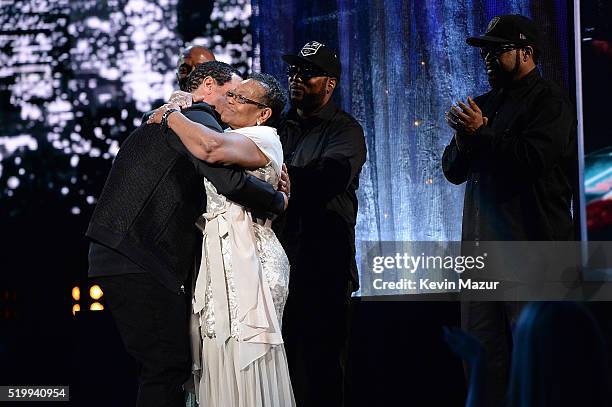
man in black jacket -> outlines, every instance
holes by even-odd
[[[176,75],[179,89],[183,91],[189,91],[188,87],[189,85],[189,75],[197,66],[203,63],[216,60],[214,54],[208,49],[202,46],[196,45],[187,47],[181,54],[177,66]]]
[[[284,210],[286,200],[283,193],[277,192],[268,184],[237,169],[211,166],[190,155],[176,135],[158,125],[142,125],[128,137],[119,151],[90,221],[87,236],[91,239],[89,275],[99,280],[127,351],[137,360],[140,368],[138,406],[185,406],[182,385],[188,380],[191,369],[191,359],[188,332],[188,318],[190,307],[189,283],[197,254],[201,252],[201,235],[195,225],[197,217],[206,210],[206,198],[202,177],[209,179],[220,193],[232,200],[263,214],[278,214]],[[212,104],[222,109],[225,92],[241,80],[229,65],[214,61],[197,66],[192,79],[200,81],[199,92],[207,103],[196,104],[182,112],[190,119],[218,131],[222,131]]]
[[[355,254],[355,228],[358,208],[357,193],[360,172],[366,159],[366,146],[362,127],[352,116],[336,106],[331,99],[341,75],[340,61],[336,53],[322,43],[311,41],[302,47],[298,55],[286,55],[282,57],[288,65],[288,78],[291,108],[282,118],[278,131],[292,184],[292,194],[286,214],[275,222],[274,228],[289,258],[291,269],[289,293],[283,317],[283,334],[291,378],[296,400],[298,406],[344,406],[344,384],[348,346],[351,294],[359,287]]]
[[[467,43],[480,48],[492,89],[485,94],[452,107],[447,116],[448,123],[456,132],[443,154],[442,166],[446,179],[455,184],[466,183],[463,216],[462,241],[558,240],[573,240],[574,230],[571,208],[572,197],[576,184],[576,124],[574,110],[566,97],[556,85],[542,79],[536,67],[538,55],[539,33],[532,20],[519,15],[505,15],[493,18],[484,36],[468,38]],[[521,307],[519,303],[485,302],[464,302],[462,306],[462,326],[484,344],[487,360],[487,406],[503,405],[509,370],[511,342],[511,324],[516,318]]]

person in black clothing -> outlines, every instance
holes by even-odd
[[[541,78],[537,68],[539,33],[534,23],[526,17],[518,15],[504,15],[493,18],[484,36],[467,38],[467,44],[480,48],[492,89],[485,94],[452,107],[447,114],[447,122],[455,130],[455,134],[443,153],[442,164],[444,174],[449,181],[458,185],[466,182],[463,216],[462,241],[557,240],[573,240],[574,228],[571,208],[573,193],[576,187],[576,121],[574,111],[568,99],[557,86]],[[507,384],[511,344],[511,326],[522,306],[518,303],[484,302],[463,302],[462,307],[462,326],[484,343],[487,360],[487,406],[502,405]]]
[[[214,54],[208,49],[202,46],[195,45],[186,48],[180,55],[175,73],[180,91],[185,92],[189,92],[190,84],[199,86],[202,80],[196,81],[192,80],[193,75],[191,75],[198,66],[204,63],[212,61],[216,61]],[[153,113],[154,109],[145,113],[140,122],[144,124]],[[205,71],[200,70],[198,74],[203,75]],[[235,71],[235,75],[239,75],[238,71]],[[173,93],[173,97],[177,93]]]
[[[340,64],[337,55],[323,44],[312,40],[302,48],[298,55],[286,55],[282,58],[289,64],[288,73],[289,90],[292,108],[283,116],[278,127],[291,184],[291,198],[286,214],[275,222],[274,227],[290,261],[291,272],[288,298],[283,318],[283,334],[297,406],[342,406],[344,397],[344,381],[351,293],[359,287],[355,257],[355,228],[358,204],[356,194],[360,172],[366,157],[366,147],[362,127],[354,118],[334,105],[330,100],[340,77]]]
[[[216,60],[214,54],[208,49],[202,46],[195,45],[187,48],[181,53],[177,66],[176,75],[180,91],[189,91],[189,77],[191,73],[199,64]]]
[[[182,386],[190,378],[191,364],[188,317],[190,308],[189,284],[192,272],[199,262],[196,258],[201,249],[201,234],[194,223],[205,210],[206,198],[202,176],[206,177],[219,191],[230,199],[269,217],[282,213],[286,205],[286,196],[268,184],[237,169],[209,165],[190,155],[175,134],[165,134],[169,129],[159,125],[142,125],[131,134],[123,144],[114,162],[89,224],[87,235],[92,241],[89,256],[89,275],[99,281],[127,351],[135,358],[140,368],[138,406],[185,406],[185,396]],[[198,103],[182,111],[185,116],[214,130],[222,131],[212,104],[222,110],[225,92],[241,81],[231,66],[215,61],[198,66],[192,79],[199,81],[195,90],[207,103]]]
[[[508,396],[504,407],[547,406],[609,406],[608,369],[605,338],[596,321],[587,308],[580,304],[568,301],[544,302],[539,301],[526,304],[522,311],[513,333],[514,342],[510,374]],[[465,407],[485,407],[490,406],[483,399],[486,377],[482,368],[483,348],[479,341],[459,328],[445,328],[445,339],[451,350],[470,366],[470,380]]]

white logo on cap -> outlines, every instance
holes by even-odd
[[[492,31],[495,27],[499,21],[501,19],[498,17],[494,17],[490,22],[487,28],[486,33],[488,33]]]
[[[527,38],[524,34],[520,33],[519,34],[519,39],[524,40],[528,39]]]
[[[315,55],[323,44],[320,43],[315,41],[311,41],[304,45],[300,52],[300,55],[304,56],[308,56]]]

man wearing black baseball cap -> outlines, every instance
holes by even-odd
[[[316,41],[311,41],[304,45],[297,55],[283,55],[283,60],[288,64],[287,73],[289,81],[289,90],[292,106],[296,108],[301,116],[305,117],[315,113],[324,106],[331,96],[340,78],[341,72],[340,62],[335,52],[323,44]]]
[[[455,133],[443,154],[442,165],[446,178],[455,185],[466,183],[463,214],[462,241],[523,241],[574,240],[575,232],[571,209],[577,186],[576,126],[575,111],[565,95],[556,85],[541,78],[536,66],[540,47],[540,35],[537,27],[529,18],[518,15],[502,15],[492,19],[484,35],[468,38],[467,43],[480,49],[492,90],[474,99],[470,97],[452,106],[447,113],[446,120]],[[487,361],[486,406],[503,406],[508,378],[511,348],[511,324],[516,320],[522,304],[498,302],[463,302],[462,307],[462,327],[483,342]]]
[[[337,54],[327,46],[317,41],[310,41],[295,55],[284,55],[283,60],[288,64],[287,71],[291,108],[283,117],[278,129],[291,182],[291,195],[287,213],[275,222],[274,228],[289,257],[291,268],[289,294],[283,317],[283,335],[295,397],[298,406],[342,406],[344,397],[343,389],[346,360],[351,293],[357,289],[358,283],[355,255],[355,231],[359,174],[366,158],[366,148],[362,126],[351,116],[334,105],[331,99],[341,75],[341,66]]]
[[[539,49],[540,35],[537,27],[529,18],[519,15],[503,15],[493,18],[489,24],[485,35],[475,37],[471,37],[466,40],[467,44],[480,48],[481,54],[485,62],[490,84],[494,87],[501,87],[516,79],[519,79],[536,67]],[[513,50],[518,52],[508,52]]]

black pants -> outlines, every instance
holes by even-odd
[[[512,340],[512,329],[524,304],[517,302],[487,302],[474,301],[461,303],[461,320],[463,329],[478,339],[483,345],[485,352],[486,383],[484,383],[485,393],[485,405],[492,407],[505,406],[511,362]]]
[[[100,277],[96,279],[102,288],[107,305],[113,316],[127,352],[136,359],[139,367],[139,388],[137,402],[137,407],[185,407],[185,394],[182,386],[190,377],[191,363],[187,314],[188,310],[186,297],[172,292],[163,286],[147,273]]]
[[[352,285],[346,277],[335,280],[321,279],[316,284],[296,278],[292,275],[288,297],[283,316],[283,335],[293,389],[298,407],[325,407],[330,406],[339,407],[344,405],[344,390],[350,319]],[[336,274],[339,270],[333,270]]]

